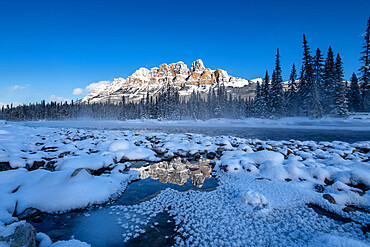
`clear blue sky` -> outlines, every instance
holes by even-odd
[[[319,47],[325,54],[329,45],[342,56],[345,68],[345,77],[348,79],[352,73],[358,69],[360,53],[367,20],[370,14],[370,0],[282,1],[253,0],[237,1],[230,0],[224,1],[109,1],[80,1],[76,0],[22,1],[13,0],[0,2],[0,102],[18,102],[27,103],[47,99],[52,95],[73,99],[80,97],[72,94],[73,88],[83,88],[93,82],[128,76],[140,67],[153,67],[163,63],[183,61],[190,66],[192,61],[201,58],[206,67],[226,69],[230,75],[240,76],[249,79],[261,77],[266,69],[272,71],[276,49],[280,47],[284,79],[288,79],[288,75],[293,62],[300,66],[301,60],[302,33],[306,34],[312,51]]]

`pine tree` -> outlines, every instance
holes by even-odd
[[[283,112],[284,100],[283,96],[284,97],[282,85],[282,77],[281,72],[282,74],[280,63],[280,58],[279,49],[277,49],[276,59],[275,64],[275,68],[272,77],[271,85],[270,98],[270,102],[271,112],[272,116],[277,117],[281,116]]]
[[[262,82],[261,89],[261,115],[262,117],[266,117],[269,116],[269,110],[268,105],[270,101],[269,99],[270,94],[270,90],[269,79],[268,71],[266,71],[265,76]]]
[[[288,87],[288,90],[289,94],[294,94],[296,91],[296,86],[297,74],[296,70],[295,65],[293,62],[292,69],[290,75]]]
[[[303,34],[303,51],[302,64],[300,77],[298,89],[298,105],[300,105],[301,110],[306,116],[307,114],[307,100],[308,94],[307,90],[308,72],[311,68],[311,60],[310,49],[307,42],[305,34]]]
[[[320,49],[318,48],[317,47],[315,55],[313,59],[313,69],[314,77],[315,81],[319,83],[319,85],[321,85],[323,81],[323,73],[324,69],[323,56]]]
[[[323,81],[324,79],[323,92],[324,90],[323,104],[325,107],[324,111],[325,113],[329,113],[332,111],[334,102],[335,83],[336,81],[334,55],[334,54],[332,49],[330,45],[329,47],[326,58],[324,68]]]
[[[305,35],[303,35],[303,53],[301,74],[299,86],[298,95],[299,100],[298,104],[301,105],[301,109],[304,115],[316,118],[322,117],[322,108],[320,100],[320,93],[318,89],[318,86],[314,79],[314,72],[313,68],[312,57],[310,53],[310,49],[307,41]]]
[[[361,77],[360,75],[361,87],[361,105],[362,111],[370,111],[370,16],[367,23],[367,27],[366,29],[364,38],[365,40],[363,47],[364,50],[361,52],[362,56],[360,60],[363,64],[359,70]]]
[[[285,107],[288,111],[287,110],[288,115],[294,115],[298,114],[297,109],[296,99],[297,85],[296,87],[297,74],[295,66],[295,65],[293,62],[292,69],[290,75],[290,77],[288,83],[288,89],[286,92],[285,100],[286,104],[286,107]]]
[[[350,89],[348,94],[349,106],[349,110],[353,112],[357,112],[360,111],[360,107],[361,99],[360,91],[357,77],[355,73],[353,73],[351,79]]]
[[[334,102],[332,112],[335,116],[341,117],[345,117],[349,115],[348,107],[347,92],[345,84],[343,78],[343,64],[340,55],[338,54],[336,58],[335,65],[335,85]]]
[[[257,80],[256,90],[255,95],[256,95],[254,99],[254,105],[253,112],[255,116],[260,117],[262,113],[262,92],[260,83]]]

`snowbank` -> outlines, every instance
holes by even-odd
[[[16,220],[14,216],[29,208],[33,208],[46,212],[60,212],[102,203],[123,192],[130,181],[138,178],[138,173],[126,172],[129,163],[122,162],[137,160],[157,161],[179,157],[183,159],[195,160],[201,157],[208,157],[215,162],[214,172],[219,184],[217,189],[209,192],[165,190],[149,201],[130,206],[118,205],[104,208],[117,217],[117,227],[122,227],[122,237],[125,242],[143,235],[149,227],[155,227],[154,219],[163,213],[169,215],[169,221],[176,223],[174,240],[177,246],[209,246],[252,245],[291,246],[337,244],[359,245],[370,242],[362,232],[362,226],[369,223],[370,197],[370,142],[366,141],[349,144],[345,142],[323,142],[291,140],[287,141],[267,141],[226,136],[213,137],[196,134],[134,133],[130,131],[114,131],[74,129],[31,128],[12,123],[0,126],[0,201],[5,203],[0,203],[0,235]],[[315,205],[353,222],[344,224],[319,214],[307,205]],[[68,242],[55,243],[51,246],[84,246],[80,241],[73,240]],[[37,236],[46,247],[51,245],[50,238],[39,233]]]

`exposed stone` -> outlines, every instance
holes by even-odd
[[[46,164],[47,163],[43,160],[39,161],[34,161],[32,165],[29,169],[30,170],[34,170],[38,169]]]
[[[41,214],[41,211],[37,209],[33,208],[28,208],[19,214],[16,214],[14,215],[20,219],[27,219],[32,218],[36,216]]]
[[[79,168],[75,170],[71,175],[71,177],[73,177],[77,175],[80,171],[85,170],[90,174],[92,174],[90,170],[85,168]]]
[[[190,71],[190,72],[194,72],[203,71],[205,68],[202,60],[201,59],[197,59],[199,60],[194,61],[191,66]]]
[[[0,162],[0,171],[4,171],[12,169],[9,162]]]
[[[333,204],[336,204],[336,202],[334,198],[329,194],[324,194],[323,197],[325,199],[328,201]]]
[[[353,212],[357,211],[356,208],[355,208],[351,206],[347,206],[341,210],[343,210],[343,211],[348,213],[349,212]]]
[[[59,154],[58,158],[62,158],[70,154],[70,153],[68,150],[67,152],[63,152]]]
[[[216,153],[214,152],[209,152],[206,154],[206,158],[209,159],[215,159],[216,157]]]
[[[15,226],[14,233],[6,237],[4,237],[0,236],[0,241],[4,241],[5,242],[10,243],[10,247],[35,247],[36,245],[36,232],[34,228],[31,224],[27,223],[26,223]]]
[[[314,188],[317,192],[322,193],[323,193],[325,189],[323,185],[317,184],[316,184]]]
[[[229,76],[227,72],[220,69],[214,70],[204,67],[203,63],[200,59],[193,62],[189,70],[184,62],[180,62],[169,64],[162,64],[158,67],[150,68],[152,69],[141,68],[136,71],[126,79],[121,78],[117,78],[110,84],[103,84],[99,86],[81,100],[82,103],[91,102],[89,103],[116,102],[121,101],[123,96],[128,102],[137,102],[146,97],[149,92],[150,97],[155,97],[162,89],[168,86],[176,88],[179,92],[180,97],[185,99],[189,97],[193,91],[199,92],[202,97],[209,93],[214,88],[221,84],[225,85],[230,93],[236,97],[240,97],[245,98],[253,96],[255,92],[256,81],[251,81],[237,77]]]

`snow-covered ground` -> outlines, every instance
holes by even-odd
[[[168,224],[174,222],[174,234],[169,236],[177,246],[369,246],[370,198],[370,141],[363,141],[350,144],[342,141],[324,142],[289,140],[285,141],[267,141],[226,136],[208,136],[197,134],[135,133],[131,131],[115,131],[67,128],[48,128],[53,122],[43,122],[44,128],[26,126],[19,124],[0,122],[0,246],[10,246],[5,238],[14,234],[16,227],[25,222],[16,223],[19,218],[32,217],[32,212],[59,213],[84,208],[90,205],[103,204],[102,212],[116,215],[115,221],[122,234],[122,243],[139,239],[159,224],[153,220],[163,213],[169,215]],[[121,195],[132,181],[139,178],[139,173],[128,169],[134,160],[143,160],[153,163],[180,157],[184,159],[195,159],[202,157],[215,160],[214,172],[219,184],[216,190],[207,192],[193,191],[181,192],[171,189],[166,189],[150,200],[132,206],[116,205],[111,206],[104,203]],[[36,240],[43,246],[86,246],[86,243],[75,240],[53,243],[44,233],[37,233]],[[337,128],[347,121],[358,127],[362,129],[370,128],[364,124],[369,120],[332,120],[324,120]],[[104,227],[104,217],[97,217],[99,226]],[[279,120],[288,127],[289,120]],[[273,120],[264,121],[269,125],[273,125]],[[319,121],[312,126],[320,126]],[[89,122],[83,121],[85,128]],[[101,236],[107,239],[111,236]]]

